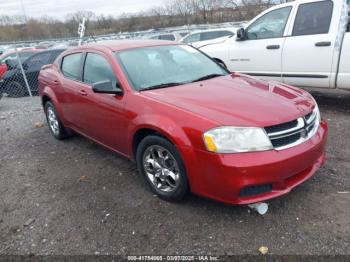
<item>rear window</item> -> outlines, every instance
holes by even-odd
[[[64,76],[73,80],[80,80],[80,74],[81,58],[82,54],[80,53],[76,53],[78,54],[72,54],[64,57],[62,63],[61,69]]]
[[[309,35],[322,34],[328,34],[332,18],[333,8],[333,1],[323,1],[321,2],[317,2],[311,3],[301,4],[298,9],[293,30],[293,36]]]

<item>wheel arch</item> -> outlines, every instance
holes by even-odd
[[[51,88],[47,87],[40,93],[43,109],[44,107],[45,109],[45,104],[49,101],[53,103],[61,121],[66,125],[66,121],[63,114],[62,109],[58,100],[55,94]]]
[[[145,127],[141,127],[135,131],[132,137],[132,159],[135,160],[138,146],[145,137],[152,135],[159,136],[167,140],[172,144],[176,146],[176,145],[175,141],[171,138],[172,137],[162,130],[156,127],[152,126],[143,126]]]

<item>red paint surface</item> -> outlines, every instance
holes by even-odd
[[[89,85],[67,79],[61,73],[59,67],[60,58],[52,65],[41,71],[39,78],[40,95],[53,101],[65,126],[70,128],[102,145],[131,159],[134,159],[133,142],[135,134],[142,129],[152,129],[169,139],[178,149],[185,164],[188,178],[193,193],[231,204],[245,204],[262,201],[288,193],[292,189],[312,176],[325,160],[325,147],[327,136],[327,124],[322,122],[317,134],[305,143],[286,150],[235,154],[215,154],[207,151],[202,139],[203,133],[218,126],[244,126],[265,127],[291,121],[310,113],[315,105],[309,93],[299,89],[275,83],[269,83],[235,73],[231,75],[191,84],[149,91],[137,92],[132,89],[113,54],[114,51],[138,47],[170,44],[166,42],[130,42],[126,41],[106,47],[93,46],[78,48],[63,53],[61,57],[73,52],[82,51],[96,52],[104,56],[110,63],[121,84],[125,95],[95,94]],[[272,184],[273,188],[269,193],[248,198],[239,198],[239,191],[245,186]]]

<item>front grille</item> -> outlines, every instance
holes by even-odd
[[[318,113],[314,110],[314,111],[310,113],[305,116],[289,122],[273,126],[265,127],[265,130],[273,146],[277,150],[281,150],[289,148],[300,144],[304,142],[314,135],[315,131],[318,127],[318,125],[316,122],[318,117],[317,116]]]
[[[295,120],[290,122],[289,122],[273,126],[267,127],[265,128],[266,132],[271,133],[281,132],[282,131],[294,128],[297,126],[298,122],[299,121]]]
[[[271,142],[274,147],[274,148],[278,148],[286,146],[292,144],[296,142],[301,138],[301,134],[299,133],[298,133],[291,135],[287,136],[277,139],[272,139]]]

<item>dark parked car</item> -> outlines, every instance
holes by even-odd
[[[38,76],[42,66],[53,63],[56,58],[65,50],[62,49],[58,49],[56,50],[52,50],[40,52],[31,56],[25,60],[22,64],[29,85],[31,90],[34,95],[38,94]],[[3,76],[0,82],[0,93],[7,93],[11,97],[21,97],[29,95],[22,72],[21,71],[20,66],[18,66],[15,60],[6,60],[7,72]]]

